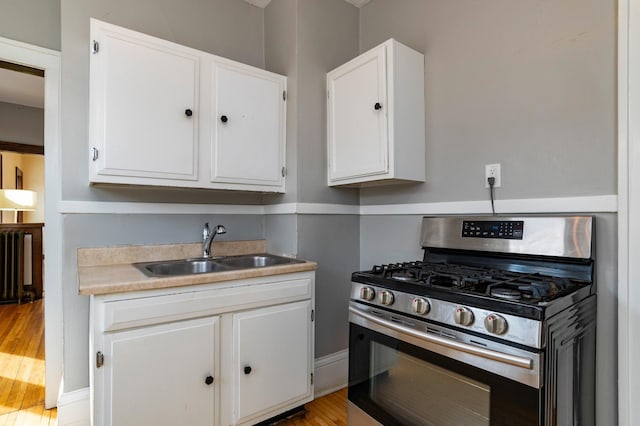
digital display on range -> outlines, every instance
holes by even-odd
[[[485,238],[510,239],[516,239],[521,240],[523,237],[524,221],[463,221],[462,233],[462,237]]]

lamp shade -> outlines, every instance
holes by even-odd
[[[4,190],[0,190],[0,210],[30,211],[36,210],[36,192],[28,190],[6,189]]]

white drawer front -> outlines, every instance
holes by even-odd
[[[252,283],[225,288],[196,291],[174,292],[170,294],[136,298],[124,300],[106,301],[102,304],[104,323],[102,331],[106,332],[174,321],[218,314],[263,306],[302,300],[311,298],[313,286],[311,278],[303,278],[293,280]],[[101,304],[97,299],[96,308]]]

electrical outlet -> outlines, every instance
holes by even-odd
[[[489,188],[488,177],[495,177],[494,189],[501,186],[501,169],[500,164],[486,164],[485,167],[485,177],[484,181],[485,185],[485,188]]]

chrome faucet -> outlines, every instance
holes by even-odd
[[[211,245],[216,235],[221,234],[226,234],[226,228],[222,225],[217,225],[214,231],[210,230],[208,222],[204,224],[203,235],[203,258],[211,258]]]

